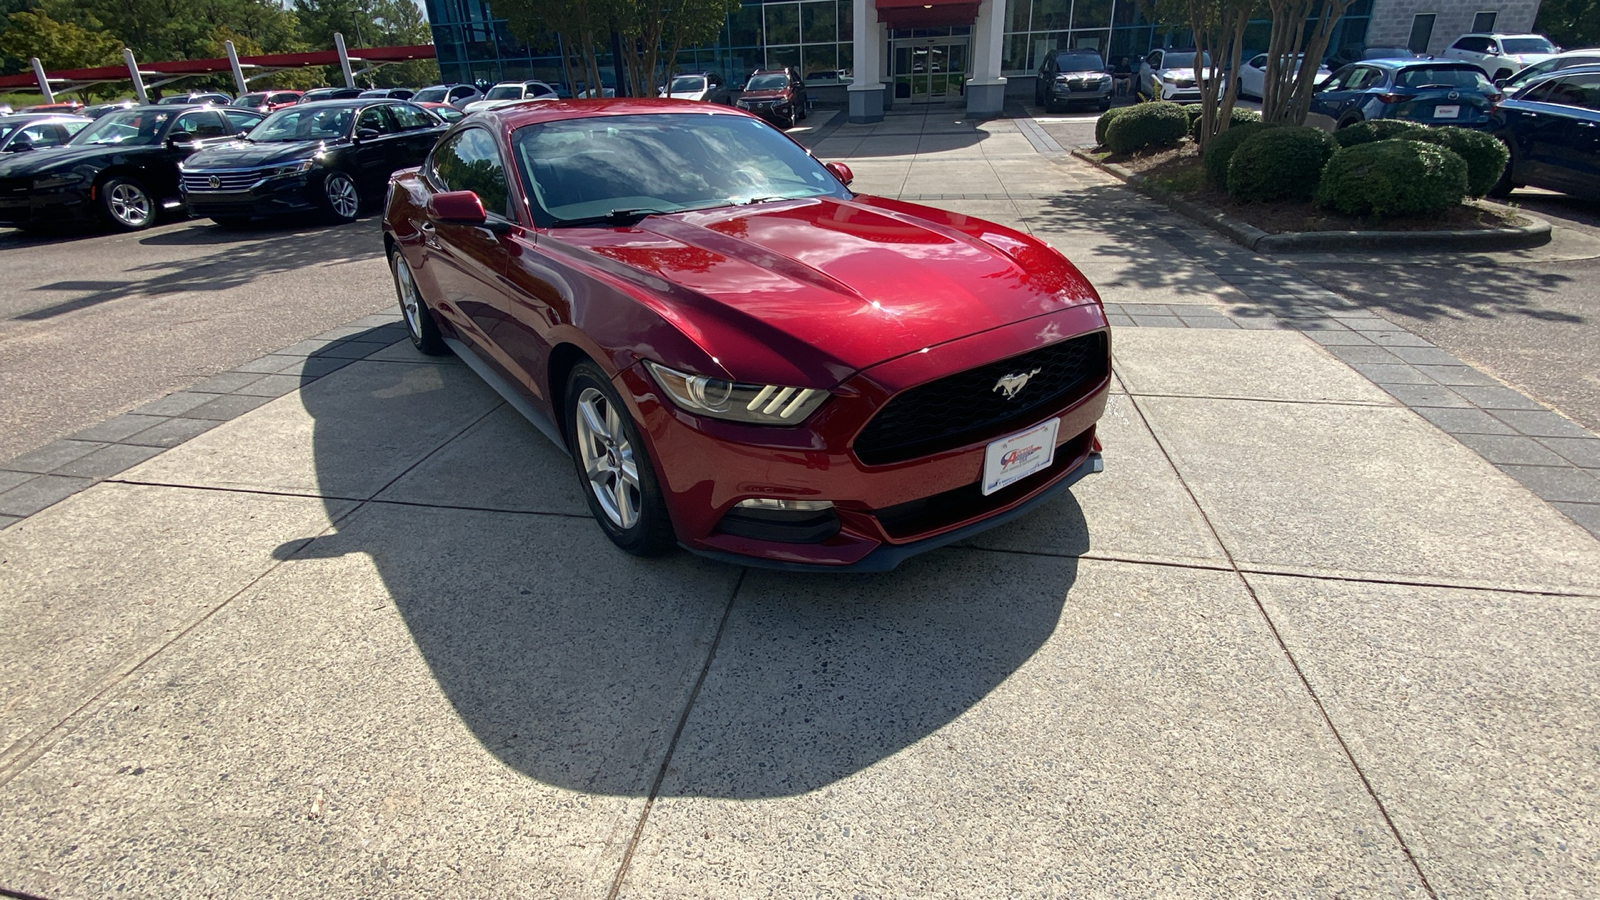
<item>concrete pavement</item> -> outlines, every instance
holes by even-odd
[[[566,460],[457,362],[414,355],[387,313],[243,367],[281,392],[119,471],[0,530],[0,889],[52,897],[216,894],[220,896],[901,897],[1076,896],[1590,897],[1600,891],[1600,789],[1592,736],[1600,719],[1600,542],[1570,516],[1430,418],[1402,385],[1470,380],[1471,367],[1428,352],[1392,362],[1336,355],[1341,346],[1428,350],[1426,341],[1181,222],[1006,120],[977,125],[934,110],[865,127],[823,122],[806,134],[821,157],[847,159],[862,191],[903,196],[1024,227],[1060,248],[1099,285],[1115,321],[1116,389],[1101,428],[1108,468],[1028,517],[880,576],[791,575],[721,566],[684,555],[642,562],[614,551],[588,517]],[[177,430],[188,412],[259,383],[243,376],[147,413]]]

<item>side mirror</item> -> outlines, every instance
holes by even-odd
[[[843,185],[848,186],[853,182],[853,173],[847,164],[840,162],[829,162],[824,164],[824,167],[840,181]]]
[[[502,233],[509,230],[511,226],[502,220],[489,218],[478,195],[471,191],[455,191],[434,194],[428,202],[428,210],[434,220],[445,223],[460,224],[485,228],[496,233]]]
[[[1492,82],[1495,86],[1501,88],[1505,87],[1507,82],[1509,81],[1509,77],[1503,77],[1505,78],[1496,79]]]
[[[32,151],[35,147],[31,142],[25,141],[16,141],[6,148],[6,152],[15,153]]]
[[[363,141],[375,139],[381,137],[381,133],[378,130],[369,128],[359,128],[355,134],[355,139],[359,141]]]
[[[174,149],[187,149],[195,140],[194,136],[190,133],[186,132],[173,132],[168,136],[167,143],[168,147]]]

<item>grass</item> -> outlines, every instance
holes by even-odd
[[[1192,142],[1187,141],[1175,148],[1140,154],[1096,154],[1096,158],[1118,164],[1146,178],[1146,184],[1156,192],[1179,197],[1270,233],[1289,233],[1331,231],[1402,231],[1495,229],[1527,224],[1514,210],[1469,199],[1436,215],[1383,219],[1369,219],[1347,216],[1319,208],[1308,202],[1242,203],[1207,185],[1197,148]]]

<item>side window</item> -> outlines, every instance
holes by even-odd
[[[406,104],[398,104],[389,108],[398,123],[400,130],[409,131],[433,127],[437,125],[437,121],[420,108]]]
[[[1531,102],[1553,102],[1551,98],[1562,84],[1564,79],[1554,78],[1536,85],[1522,95],[1518,99]]]
[[[1260,54],[1252,59],[1249,64],[1252,68],[1265,69],[1267,65],[1268,55],[1266,54]]]
[[[396,129],[388,116],[385,112],[383,107],[370,107],[360,112],[356,125],[357,131],[369,129],[385,134],[395,133]]]
[[[183,132],[190,134],[194,139],[209,139],[228,136],[232,133],[224,126],[224,121],[217,112],[202,110],[187,113],[179,117],[167,134]]]
[[[1352,77],[1349,89],[1354,90],[1365,90],[1380,85],[1384,79],[1383,71],[1368,67],[1358,67]]]
[[[14,143],[28,143],[37,148],[58,145],[63,141],[60,133],[55,126],[44,123],[24,127],[14,140]]]
[[[453,136],[435,150],[432,163],[432,176],[448,191],[472,191],[478,195],[486,211],[504,217],[509,215],[509,193],[506,174],[497,145],[488,132],[480,128],[469,128]]]
[[[1543,102],[1581,108],[1594,108],[1596,82],[1591,80],[1586,87],[1585,76],[1579,75],[1553,80],[1550,93],[1542,98]]]
[[[225,109],[221,112],[227,120],[233,133],[243,133],[252,129],[261,119],[242,110]]]
[[[465,86],[458,86],[450,91],[449,96],[450,102],[455,102],[472,95],[475,89]]]
[[[1157,70],[1161,67],[1162,55],[1161,51],[1153,51],[1147,56],[1146,60],[1150,67]]]
[[[1575,91],[1576,105],[1589,110],[1600,111],[1600,74],[1591,73],[1573,76],[1568,79]]]
[[[92,123],[85,121],[82,122],[75,122],[65,123],[59,126],[63,130],[68,140]]]

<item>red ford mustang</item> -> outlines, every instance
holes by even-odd
[[[469,116],[441,140],[422,167],[393,176],[384,221],[385,241],[407,327],[419,351],[457,354],[570,455],[594,516],[611,540],[630,553],[655,554],[676,545],[742,564],[876,571],[1012,518],[1102,466],[1095,434],[1110,379],[1109,330],[1097,293],[1061,254],[1027,235],[969,216],[850,192],[847,166],[820,163],[786,135],[740,110],[669,100],[597,100],[517,105]]]

